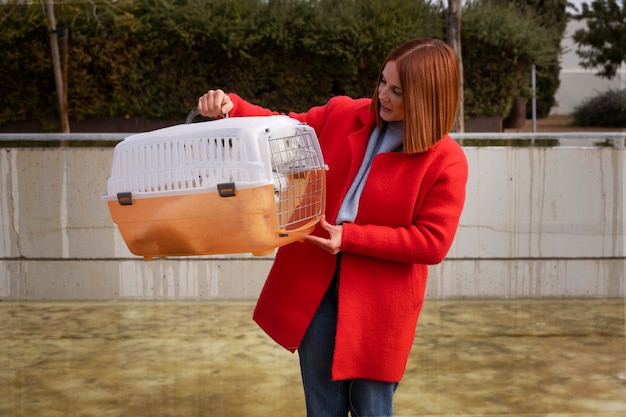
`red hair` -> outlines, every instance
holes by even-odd
[[[448,45],[439,39],[421,38],[406,42],[398,46],[388,55],[380,69],[377,85],[373,95],[370,110],[375,111],[377,127],[381,127],[384,123],[379,114],[380,104],[378,97],[378,86],[382,78],[382,71],[389,60],[395,62],[398,72],[404,107],[403,145],[406,153],[416,153],[428,150],[452,130],[456,119],[460,96],[460,78],[456,52]]]

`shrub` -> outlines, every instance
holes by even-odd
[[[580,126],[614,127],[621,128],[626,127],[626,89],[616,90],[618,89],[611,89],[586,99],[573,110],[573,125]]]
[[[462,45],[465,88],[465,115],[470,117],[484,115],[506,117],[509,113],[515,96],[529,96],[531,65],[556,65],[556,58],[554,37],[558,37],[558,32],[540,25],[532,10],[511,4],[492,3],[487,0],[478,0],[467,5],[463,13]]]

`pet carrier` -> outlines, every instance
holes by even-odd
[[[303,238],[312,231],[324,211],[325,199],[325,167],[316,134],[311,127],[287,116],[239,117],[179,125],[130,136],[115,146],[111,176],[107,182],[108,194],[104,196],[112,218],[131,252],[148,260],[154,257],[222,254],[249,252],[256,256],[269,254],[276,248]]]

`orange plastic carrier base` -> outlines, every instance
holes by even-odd
[[[270,255],[277,247],[300,240],[314,229],[318,220],[295,223],[283,230],[279,228],[273,185],[259,187],[237,191],[235,198],[224,198],[215,193],[194,194],[164,197],[134,199],[131,205],[121,205],[116,201],[107,201],[110,213],[130,251],[146,260],[156,257],[221,254],[249,252],[256,256]],[[313,210],[321,212],[321,206]]]

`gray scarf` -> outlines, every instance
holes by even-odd
[[[389,152],[398,152],[403,150],[402,136],[403,126],[403,122],[390,122],[384,124],[382,129],[375,127],[370,134],[365,154],[359,170],[344,199],[341,206],[336,220],[336,224],[341,224],[344,222],[353,222],[357,214],[360,197],[372,164],[374,157],[380,153]]]

